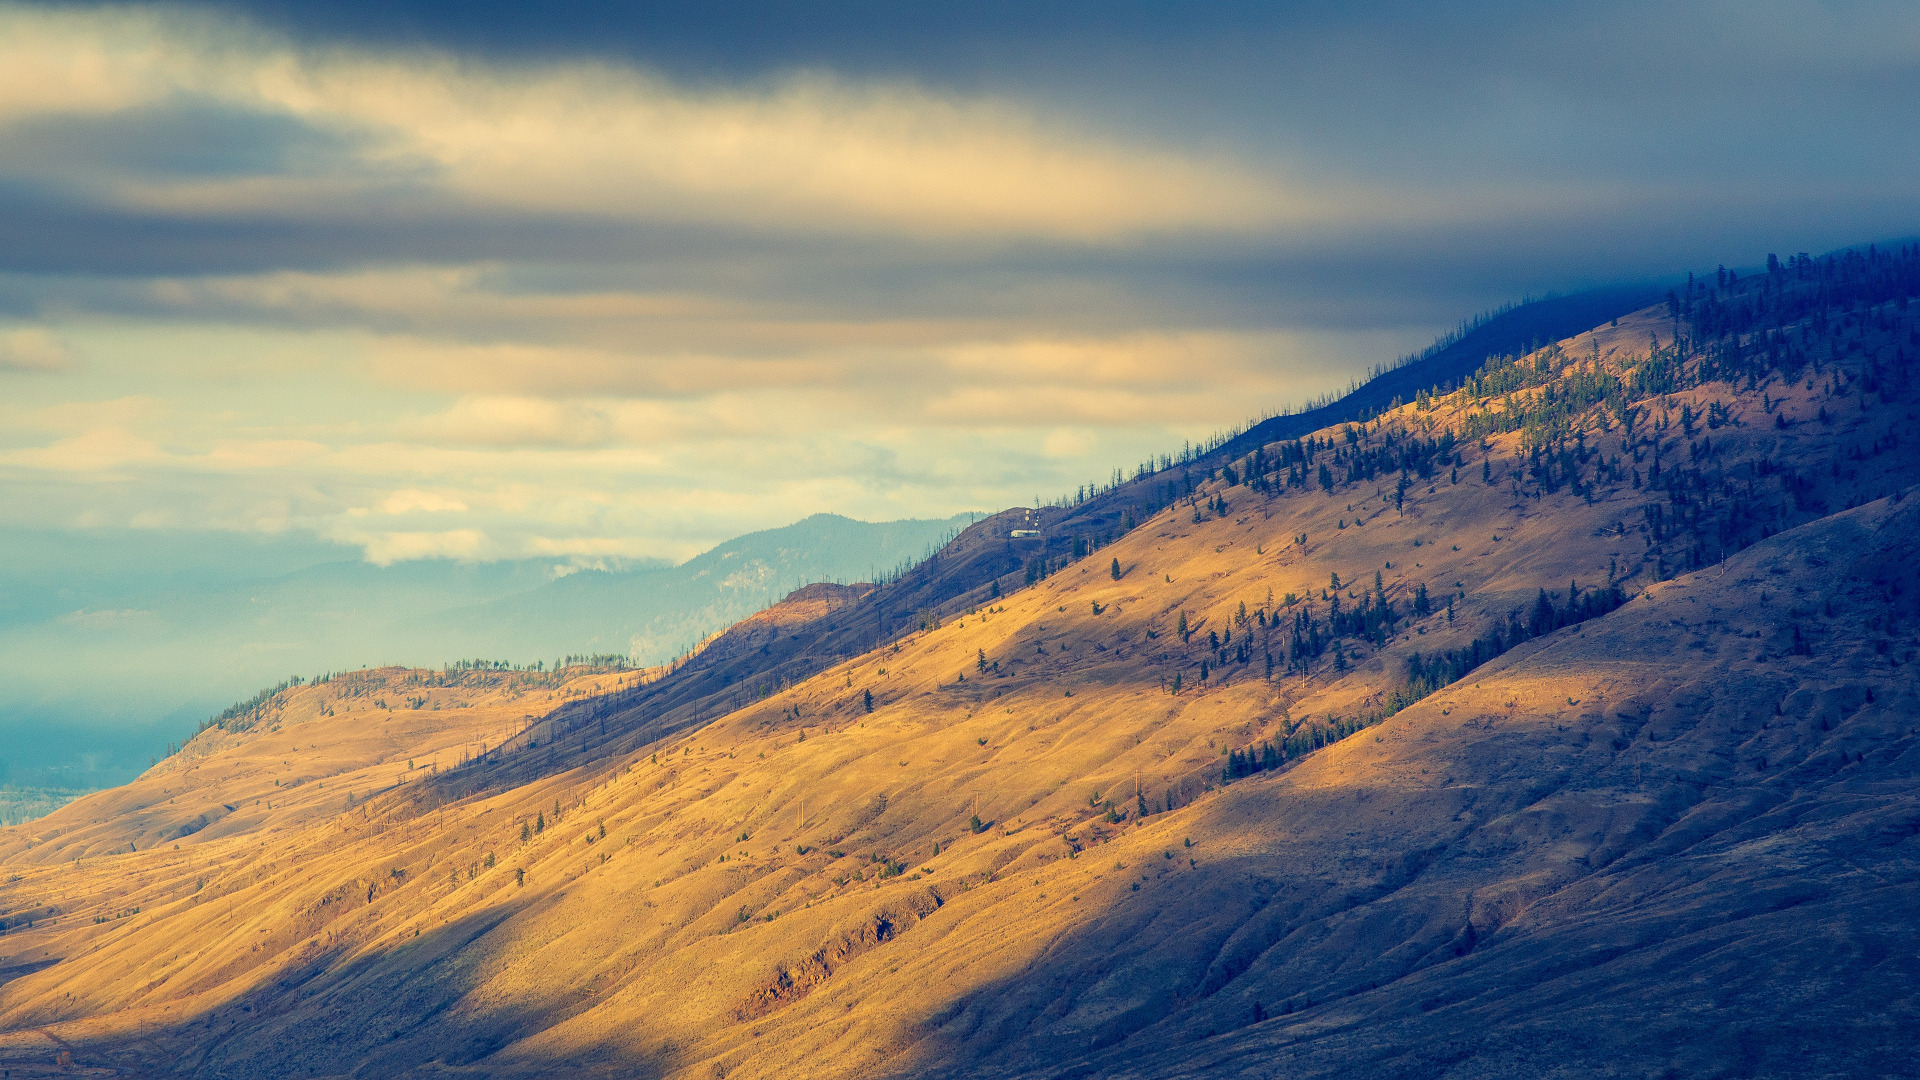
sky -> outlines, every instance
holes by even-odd
[[[874,520],[1020,505],[1097,481],[1154,453],[1340,387],[1481,309],[1524,296],[1912,233],[1919,171],[1920,10],[1909,4],[1283,5],[1062,4],[909,5],[349,2],[269,2],[203,6],[0,5],[0,497],[13,524],[41,529],[209,530],[330,540],[380,565],[421,558],[683,559],[726,537],[826,510]]]

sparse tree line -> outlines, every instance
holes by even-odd
[[[452,662],[439,669],[410,669],[398,674],[382,669],[322,673],[309,680],[296,675],[227,708],[199,723],[195,735],[213,728],[234,733],[247,732],[280,715],[286,704],[288,691],[299,687],[337,684],[334,695],[338,701],[368,696],[376,708],[389,708],[386,698],[373,695],[412,689],[552,689],[578,677],[638,670],[628,655],[599,653],[563,656],[549,665],[543,660],[526,666],[506,661],[479,659]],[[425,708],[431,699],[427,695],[411,694],[399,698],[411,709]],[[178,753],[184,744],[167,743],[168,757]]]
[[[1386,694],[1378,710],[1347,717],[1303,718],[1290,724],[1282,734],[1239,751],[1229,751],[1222,775],[1223,782],[1276,768],[1379,722],[1462,678],[1480,666],[1527,641],[1607,614],[1626,603],[1626,593],[1614,586],[1583,591],[1573,582],[1564,597],[1542,589],[1525,616],[1517,609],[1465,647],[1429,654],[1413,653],[1407,657],[1402,683]]]

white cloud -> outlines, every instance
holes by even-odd
[[[410,425],[420,436],[432,441],[487,446],[588,446],[607,442],[613,424],[605,412],[587,405],[530,397],[479,396],[462,398],[443,413],[420,420]]]
[[[457,498],[439,493],[408,489],[394,492],[382,501],[381,508],[387,515],[399,515],[418,512],[427,513],[466,512],[469,505]]]
[[[362,547],[368,562],[382,566],[402,561],[436,558],[448,558],[470,561],[496,556],[501,553],[494,550],[485,534],[475,529],[456,529],[436,532],[366,532],[338,531],[333,534],[334,539]]]
[[[72,366],[72,356],[67,347],[49,331],[41,328],[31,327],[0,332],[0,371],[31,372],[53,372],[66,370]]]

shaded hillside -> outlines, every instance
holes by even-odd
[[[97,830],[78,860],[11,846],[0,903],[15,922],[0,943],[0,1064],[45,1069],[63,1048],[78,1066],[145,1076],[1047,1077],[1180,1076],[1900,1075],[1908,1070],[1920,890],[1919,463],[1915,260],[1905,251],[1727,283],[1479,371],[1456,392],[1130,487],[1135,525],[1041,566],[1029,524],[1071,543],[1071,510],[982,521],[926,567],[864,595],[817,589],[716,640],[681,670],[560,707],[507,747],[330,815],[303,808],[117,855],[96,795],[52,819]],[[385,716],[359,713],[249,731],[190,748],[207,772],[260,758],[266,737],[378,740]],[[288,691],[287,712],[328,702],[324,685]],[[936,621],[921,603],[973,576]]]

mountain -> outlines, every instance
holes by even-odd
[[[83,789],[125,782],[147,767],[166,744],[187,737],[202,719],[264,683],[384,661],[430,666],[475,656],[531,663],[571,654],[631,654],[639,664],[658,663],[774,601],[800,583],[827,580],[872,580],[935,549],[972,518],[868,523],[822,513],[791,525],[735,538],[683,564],[578,570],[549,559],[484,563],[424,560],[377,567],[336,545],[286,538],[129,531],[88,534],[0,532],[0,638],[12,676],[0,690],[0,782]],[[0,789],[0,817],[11,800]]]
[[[1920,249],[1843,253],[1705,285],[1515,357],[1501,356],[1386,411],[1251,447],[1230,443],[1072,506],[1012,512],[975,523],[927,562],[877,587],[803,589],[672,664],[643,672],[379,669],[282,689],[209,730],[133,783],[1,832],[0,1065],[160,1076],[1156,1077],[1909,1075],[1920,912],[1920,518],[1916,515]]]
[[[773,604],[798,586],[825,581],[843,584],[883,580],[935,552],[981,515],[963,514],[947,519],[866,523],[831,514],[816,514],[793,525],[749,534],[727,542],[679,566],[622,571],[582,570],[523,593],[452,614],[474,636],[476,627],[508,628],[520,639],[579,640],[584,649],[629,654],[639,663],[663,663],[705,637]],[[529,656],[504,640],[490,651],[481,646],[474,655]]]

